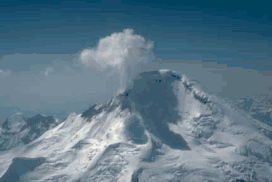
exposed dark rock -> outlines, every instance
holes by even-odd
[[[94,104],[94,105],[89,108],[89,109],[82,113],[81,117],[83,118],[87,118],[90,119],[94,116],[102,112],[106,107],[107,106],[102,105],[104,106],[98,107],[97,104]]]
[[[122,95],[122,100],[123,108],[129,108],[131,111],[131,104],[135,102],[135,109],[139,112],[143,119],[146,128],[163,142],[171,147],[184,150],[188,150],[189,148],[182,136],[173,132],[169,128],[168,123],[177,123],[177,121],[180,117],[178,113],[175,108],[177,108],[177,99],[172,87],[173,82],[180,79],[180,77],[170,72],[162,76],[157,70],[153,72],[145,73],[139,75],[137,80],[136,78],[133,83],[133,87],[129,89]]]
[[[131,182],[139,182],[139,176],[142,172],[143,170],[144,169],[140,168],[133,173],[131,178]]]

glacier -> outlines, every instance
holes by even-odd
[[[3,140],[6,145],[1,145],[0,156],[0,182],[16,181],[29,182],[35,181],[46,182],[88,182],[103,181],[134,182],[138,181],[159,182],[169,181],[174,182],[197,182],[201,181],[212,182],[258,181],[263,182],[272,181],[272,138],[268,133],[272,131],[272,127],[259,121],[224,99],[207,92],[198,81],[190,78],[183,74],[168,69],[141,73],[126,87],[125,91],[114,97],[106,103],[97,103],[81,114],[72,113],[63,121],[57,124],[52,121],[50,126],[46,125],[45,129],[30,136],[28,142],[20,142],[26,135],[19,132],[26,125],[21,122],[12,122],[2,125],[0,132],[1,140],[5,133],[12,130],[15,135]],[[25,128],[28,133],[37,128]]]

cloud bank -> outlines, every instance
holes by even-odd
[[[145,70],[146,71],[145,67],[150,60],[149,56],[153,47],[153,42],[147,40],[143,37],[139,35],[133,34],[133,29],[126,29],[122,31],[124,32],[113,33],[109,36],[100,39],[98,43],[96,48],[86,49],[81,52],[80,57],[81,63],[87,67],[91,67],[91,68],[102,72],[110,68],[112,72],[117,72],[120,76],[120,80],[121,88],[119,92],[125,89],[126,86],[136,75]]]

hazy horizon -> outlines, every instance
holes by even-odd
[[[271,34],[272,24],[271,11],[263,4],[237,4],[233,7],[231,1],[227,4],[221,3],[184,2],[177,4],[170,2],[159,3],[134,1],[118,1],[114,2],[106,1],[89,2],[61,1],[17,1],[13,3],[5,1],[0,8],[0,82],[1,86],[0,99],[0,120],[17,111],[24,112],[30,116],[37,112],[51,114],[58,113],[81,112],[85,110],[96,101],[106,101],[119,90],[121,86],[125,87],[128,74],[134,75],[141,71],[165,68],[184,72],[190,76],[199,80],[207,90],[223,97],[241,98],[257,94],[271,94],[272,90],[271,80],[272,76]],[[93,62],[84,65],[80,59],[81,52],[89,50],[87,59]],[[108,60],[121,60],[122,64],[113,64]],[[126,36],[121,33],[125,30],[131,30]],[[125,47],[131,47],[127,53]],[[136,62],[131,62],[136,59],[142,63]],[[123,35],[118,38],[113,35]],[[123,41],[124,36],[128,39]],[[141,52],[144,48],[146,52]],[[130,68],[130,73],[126,72]]]

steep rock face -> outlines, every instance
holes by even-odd
[[[15,147],[21,145],[27,144],[34,140],[40,136],[45,132],[51,128],[56,126],[56,124],[57,124],[52,116],[48,116],[46,117],[39,114],[38,114],[33,117],[28,118],[24,118],[21,113],[18,113],[5,120],[2,124],[0,132],[0,151],[7,150]]]
[[[71,114],[65,121],[19,149],[0,153],[0,176],[9,174],[9,169],[13,164],[11,159],[22,156],[36,159],[43,157],[45,162],[21,175],[21,179],[27,181],[63,181],[72,182],[103,181],[182,181],[186,182],[195,181],[234,181],[238,180],[251,181],[271,181],[271,157],[272,141],[263,133],[264,129],[271,131],[270,127],[244,114],[223,99],[207,93],[196,81],[168,70],[159,71],[142,73],[131,83],[124,92],[106,103],[96,104],[80,115]]]

